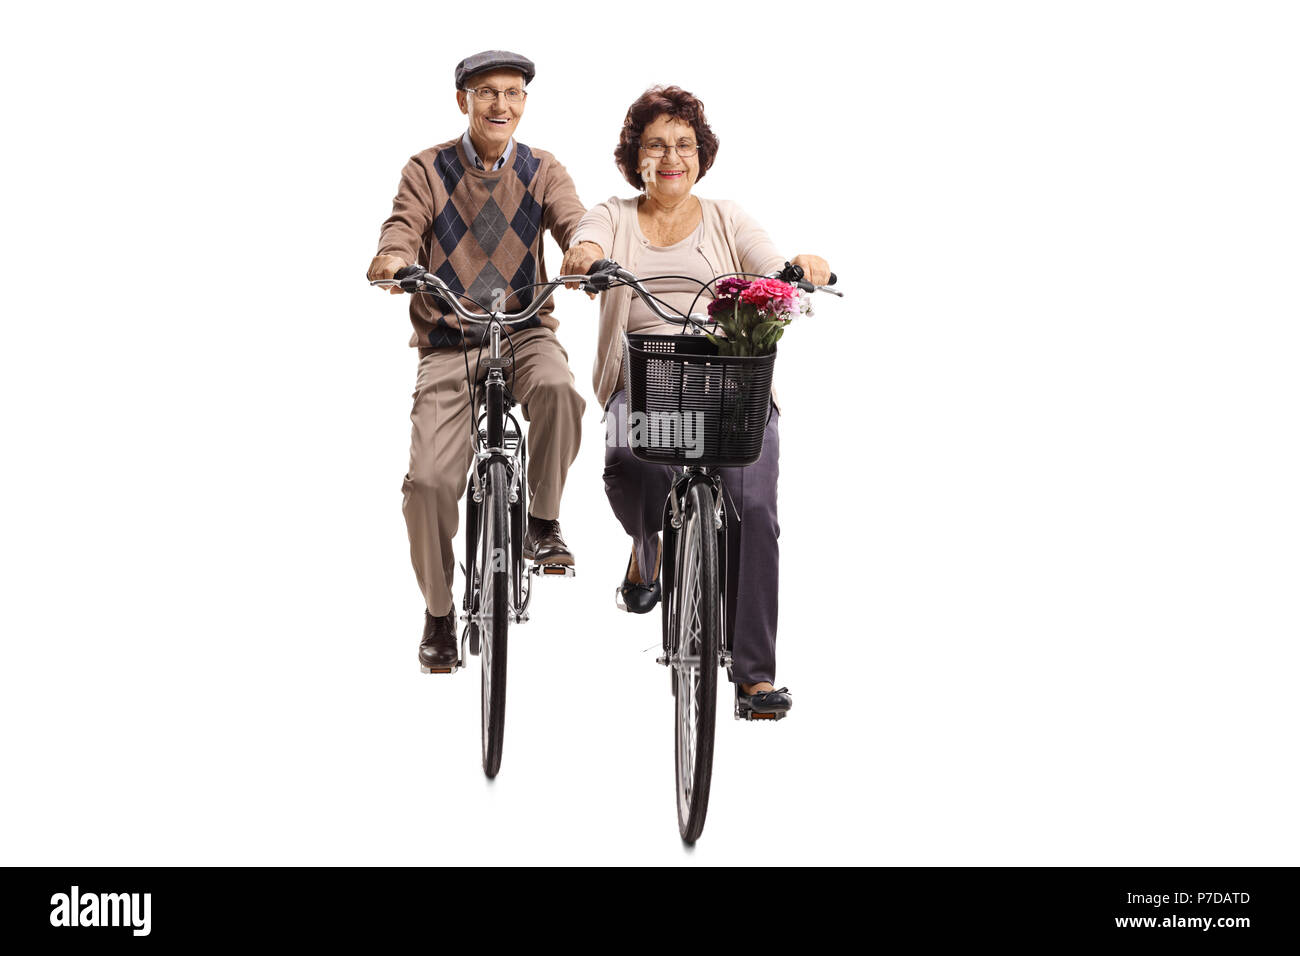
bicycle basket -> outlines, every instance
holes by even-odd
[[[664,464],[737,467],[754,463],[760,456],[771,403],[770,393],[776,353],[754,356],[720,356],[717,347],[702,335],[623,334],[623,365],[628,417],[626,441],[637,459]]]

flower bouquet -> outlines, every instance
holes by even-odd
[[[708,314],[726,337],[708,334],[708,339],[717,346],[720,355],[751,356],[771,353],[791,320],[797,315],[811,315],[811,301],[792,285],[770,278],[751,280],[730,276],[717,282],[717,296],[708,304]]]

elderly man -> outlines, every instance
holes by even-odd
[[[506,51],[488,51],[464,59],[455,70],[457,104],[469,123],[464,134],[414,155],[403,170],[391,217],[382,225],[378,251],[369,268],[368,278],[392,278],[401,267],[419,262],[453,289],[489,306],[515,312],[533,300],[528,285],[547,280],[541,241],[546,228],[564,250],[585,212],[569,175],[552,154],[513,140],[536,68],[528,58]],[[484,328],[466,323],[463,330],[453,312],[433,296],[413,295],[410,302],[411,345],[419,349],[409,470],[402,485],[413,567],[427,607],[419,655],[421,664],[437,672],[452,669],[458,657],[452,588],[455,559],[452,545],[473,452],[464,349],[476,354]],[[509,354],[513,359],[512,391],[528,422],[530,510],[523,554],[538,563],[574,564],[557,522],[567,470],[578,453],[585,402],[575,388],[567,357],[554,332],[558,324],[548,303],[533,319],[511,328]]]

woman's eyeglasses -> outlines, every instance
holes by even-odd
[[[697,151],[698,145],[694,143],[680,143],[675,144],[651,143],[640,147],[641,150],[654,159],[664,158],[668,150],[674,150],[679,157],[692,157]]]

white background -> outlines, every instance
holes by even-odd
[[[553,5],[540,4],[359,4],[69,5],[7,11],[3,35],[3,463],[0,855],[7,864],[459,863],[1294,864],[1300,861],[1296,752],[1300,462],[1296,439],[1300,147],[1296,21],[1290,5],[1261,3],[1008,3]],[[540,587],[530,623],[512,630],[504,770],[490,785],[479,770],[478,671],[425,678],[414,661],[422,620],[400,508],[415,368],[404,301],[369,289],[363,277],[406,157],[463,130],[451,83],[456,61],[483,48],[518,49],[539,64],[518,139],[558,154],[588,204],[629,192],[610,160],[624,109],[650,83],[679,83],[702,97],[723,147],[699,194],[739,200],[786,250],[825,255],[846,291],[782,340],[781,613],[778,679],[795,693],[793,715],[776,726],[734,723],[722,697],[709,823],[693,852],[675,834],[668,676],[653,661],[659,617],[629,618],[612,605],[629,550],[602,493],[603,432],[589,382],[597,304],[564,292],[556,313],[588,414],[561,516],[579,576]]]

